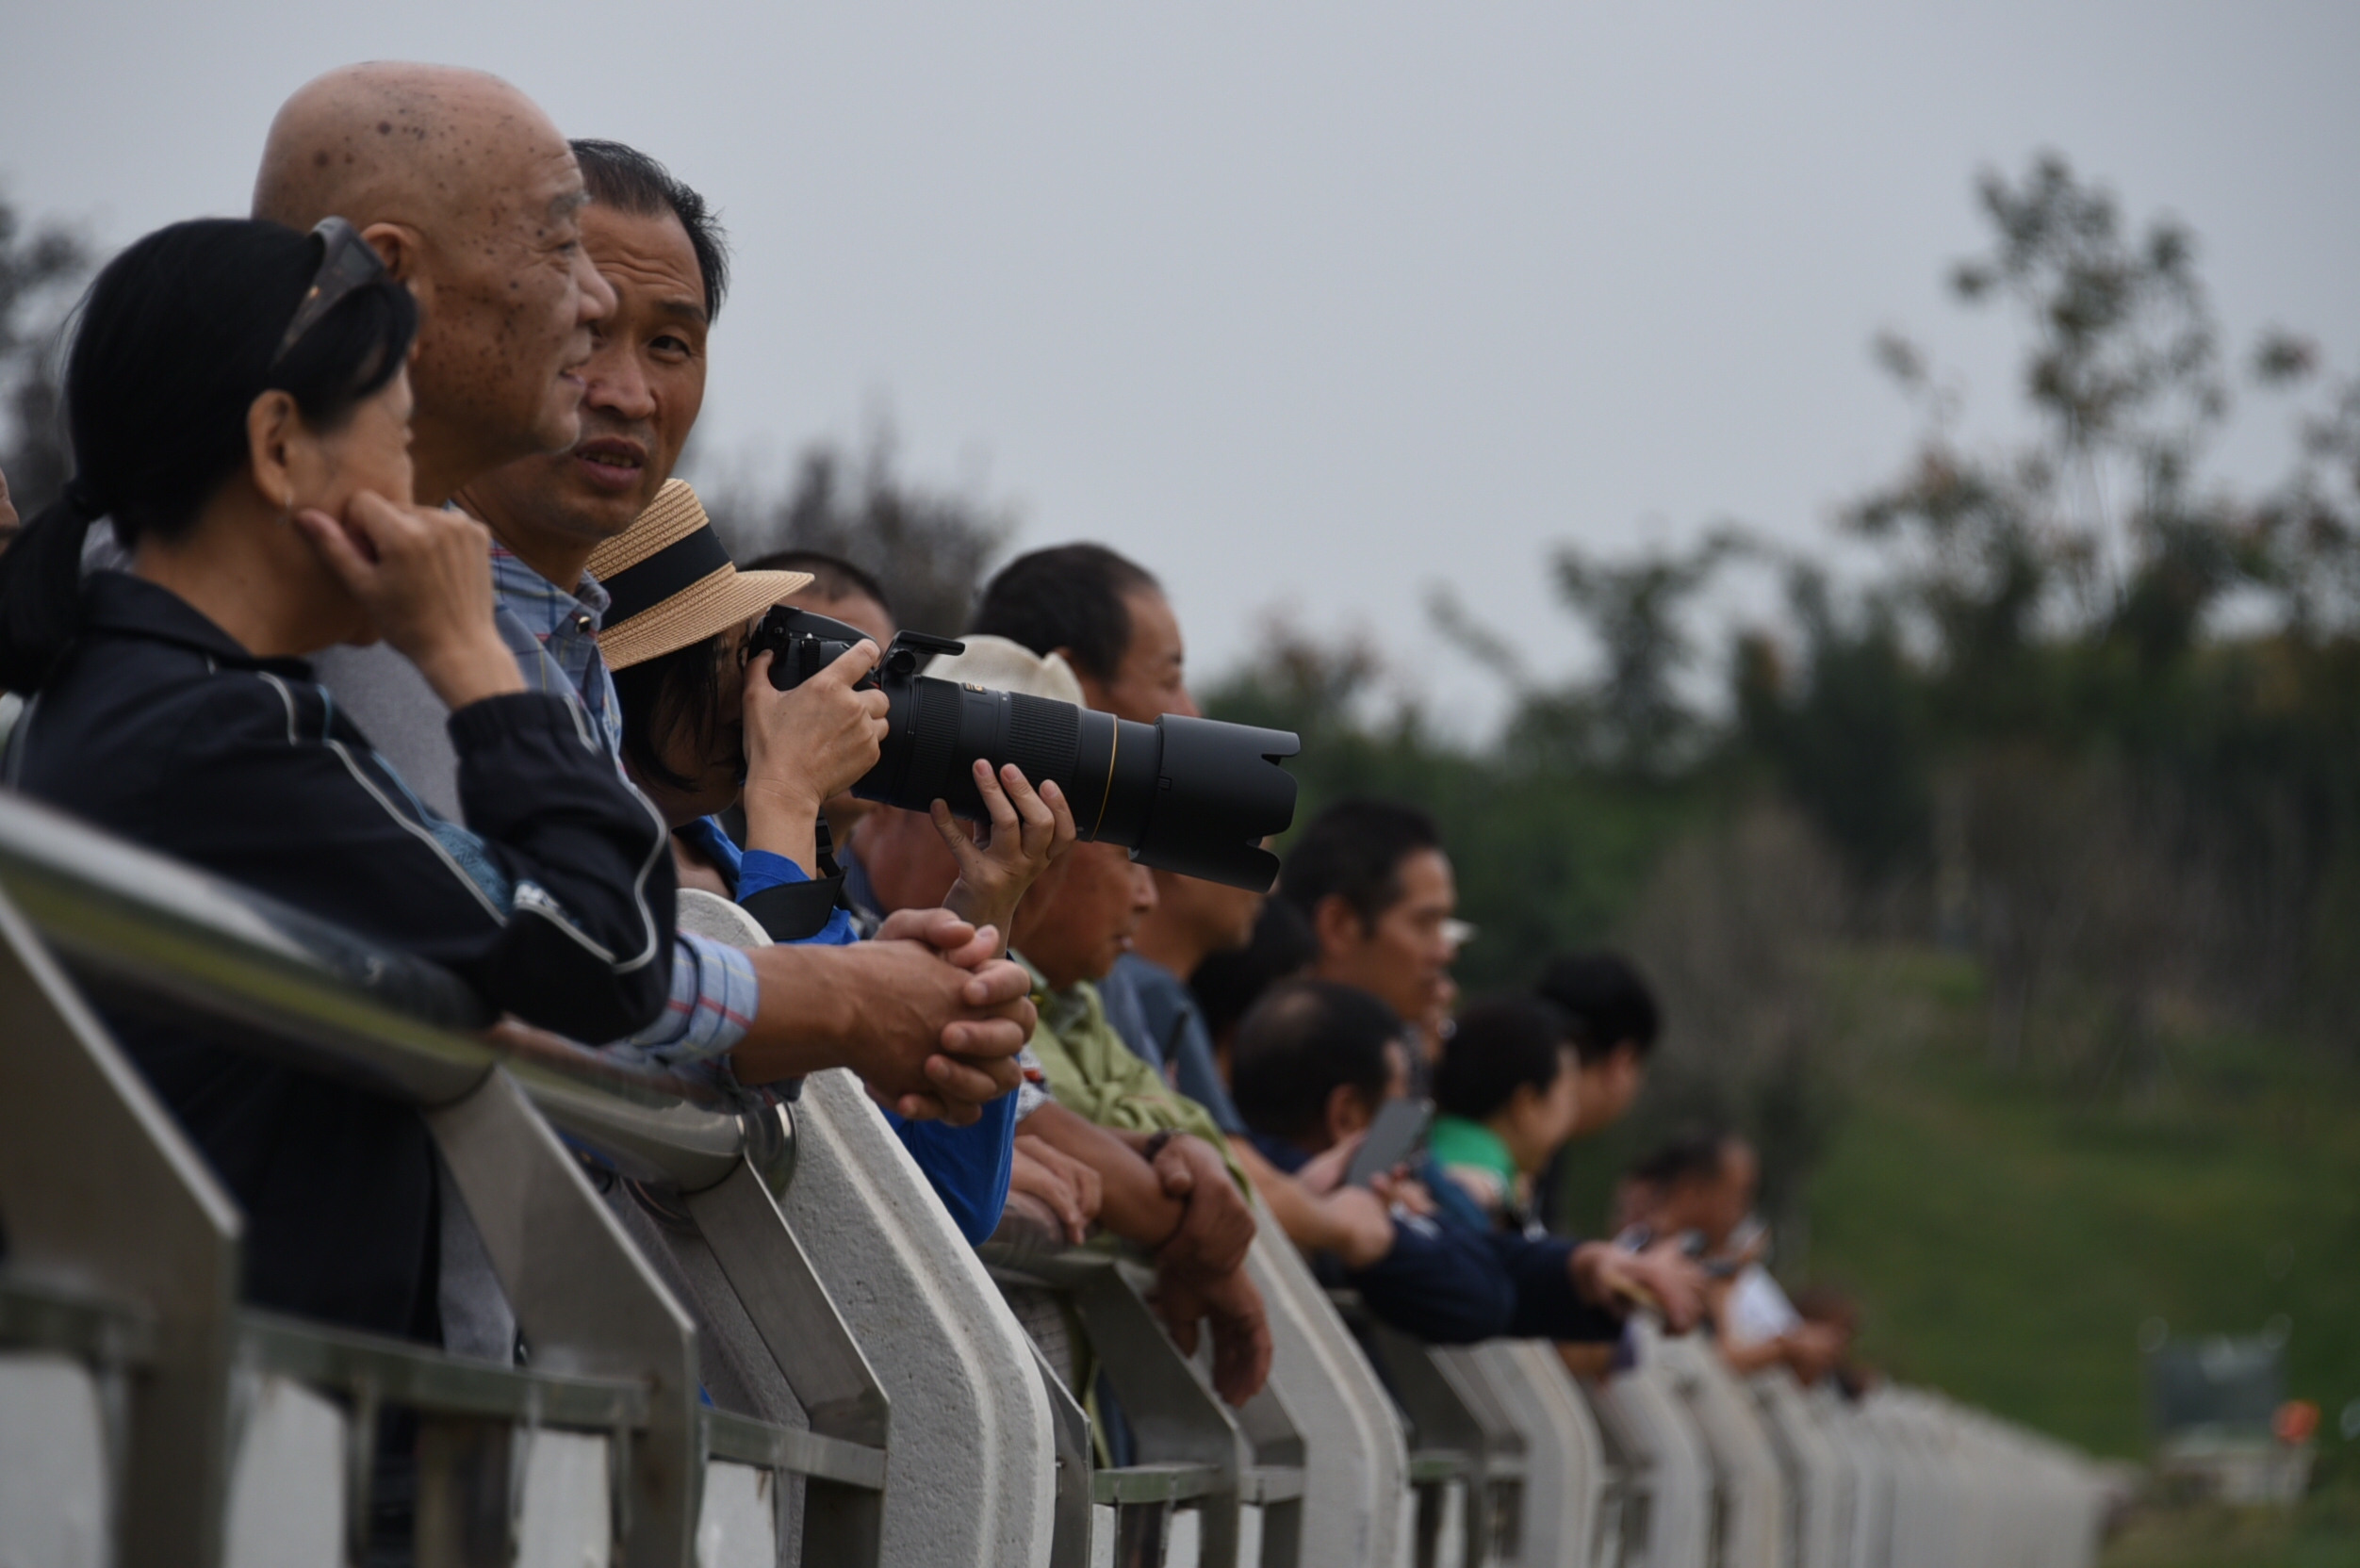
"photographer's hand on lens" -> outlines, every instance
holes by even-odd
[[[780,854],[811,874],[817,874],[815,826],[823,801],[844,791],[876,766],[887,729],[888,696],[879,689],[855,690],[880,658],[876,644],[864,639],[807,680],[782,692],[769,680],[773,653],[762,651],[749,661],[744,676],[743,705],[746,776],[742,799],[747,821],[748,847]]]
[[[294,513],[292,521],[367,611],[383,639],[415,664],[442,701],[454,710],[485,697],[523,691],[523,677],[495,629],[488,530],[460,512],[397,503],[365,491],[353,496],[341,519],[309,507]]]
[[[971,766],[976,789],[990,818],[971,832],[939,797],[930,806],[931,820],[958,864],[960,874],[944,901],[947,906],[980,925],[990,923],[1005,933],[1022,897],[1043,872],[1076,841],[1077,830],[1064,793],[1052,779],[1036,792],[1015,764],[1004,764],[995,776],[988,760],[976,759]]]

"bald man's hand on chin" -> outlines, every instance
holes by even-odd
[[[762,985],[759,1016],[733,1054],[733,1067],[742,1083],[770,1082],[835,1066],[849,1067],[864,1080],[874,1097],[907,1119],[973,1123],[985,1104],[1016,1088],[1022,1077],[1014,1057],[1030,1037],[1035,1021],[1028,976],[1020,965],[994,958],[998,935],[939,911],[916,911],[889,923],[875,940],[840,947],[779,945],[748,954]]]

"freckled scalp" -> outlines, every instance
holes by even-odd
[[[558,158],[571,163],[565,142],[543,112],[514,86],[487,74],[447,66],[371,62],[336,70],[303,86],[282,106],[267,139],[254,195],[254,216],[306,229],[333,213],[362,226],[384,221],[405,222],[451,239],[494,217],[506,195]],[[579,202],[578,186],[560,201]]]

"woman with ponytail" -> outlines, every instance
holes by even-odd
[[[269,222],[220,220],[173,224],[135,243],[105,268],[80,308],[64,389],[75,478],[0,556],[0,685],[27,698],[4,764],[14,788],[114,832],[453,970],[500,1009],[581,1039],[626,1037],[659,1020],[669,989],[673,879],[663,825],[558,698],[529,691],[495,629],[485,531],[463,514],[411,505],[407,361],[418,308],[352,226],[333,218],[309,236]],[[435,1178],[430,1135],[413,1108],[205,1038],[190,1026],[121,1020],[120,1038],[246,1210],[247,1295],[258,1304],[385,1332],[435,1340]],[[467,825],[426,811],[309,674],[306,654],[382,638],[413,662],[450,710]],[[86,543],[103,518],[129,568],[85,571]]]

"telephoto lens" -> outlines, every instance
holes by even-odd
[[[1054,779],[1067,797],[1082,839],[1122,844],[1142,865],[1267,892],[1279,862],[1260,842],[1291,825],[1298,786],[1279,761],[1301,751],[1296,733],[1171,714],[1148,726],[1056,700],[928,678],[918,673],[923,659],[964,650],[957,641],[903,631],[864,682],[889,694],[888,730],[877,765],[852,788],[862,798],[923,812],[938,798],[970,821],[987,818],[970,770],[975,760],[1017,766],[1036,788]],[[826,667],[864,637],[855,627],[806,611],[782,606],[770,612],[754,635],[752,650],[773,652],[772,681],[787,690]]]

